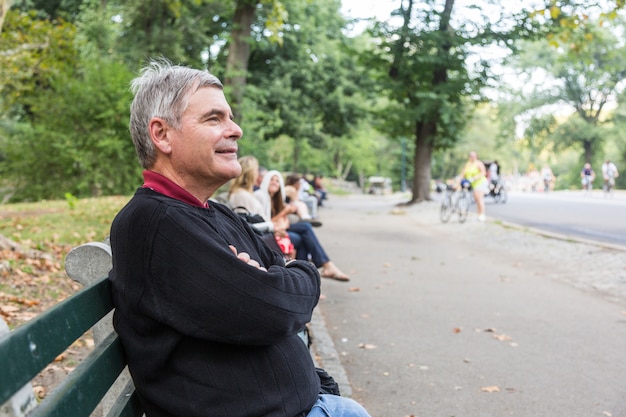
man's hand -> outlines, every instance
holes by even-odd
[[[234,246],[230,245],[229,246],[229,247],[233,253],[237,256],[237,258],[241,260],[249,265],[261,270],[267,272],[266,268],[261,266],[256,260],[251,259],[249,254],[245,252],[238,253],[236,248]]]

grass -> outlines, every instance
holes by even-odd
[[[0,204],[0,233],[25,248],[40,250],[46,252],[60,245],[73,247],[91,241],[100,241],[108,236],[111,223],[116,214],[129,200],[131,196],[114,196],[109,197],[68,200],[45,201],[34,203]]]
[[[35,203],[0,204],[0,234],[18,246],[14,248],[0,242],[0,314],[10,326],[14,327],[28,320],[79,290],[81,286],[70,279],[65,272],[64,265],[65,256],[72,248],[91,241],[102,241],[108,236],[111,223],[117,213],[129,200],[131,196],[115,196],[111,197],[49,201],[43,201]]]

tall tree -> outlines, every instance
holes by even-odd
[[[241,109],[247,83],[248,69],[251,51],[251,44],[255,41],[252,37],[253,27],[256,21],[260,31],[269,33],[268,39],[272,42],[282,45],[282,38],[279,34],[282,30],[283,25],[288,19],[288,14],[282,0],[237,0],[227,47],[227,59],[224,80],[231,93],[230,100],[236,118],[241,119],[243,115]],[[262,21],[258,22],[261,15]],[[256,13],[260,9],[262,13]]]
[[[413,161],[412,195],[409,204],[430,199],[431,162],[434,150],[450,147],[457,139],[466,119],[469,97],[477,95],[484,82],[484,74],[488,65],[480,61],[478,73],[471,74],[466,67],[469,46],[474,42],[469,36],[451,26],[455,0],[446,0],[442,9],[438,10],[434,1],[420,2],[421,10],[412,0],[402,1],[397,13],[402,19],[402,25],[397,29],[381,23],[373,28],[372,34],[380,40],[372,61],[381,70],[386,67],[389,78],[388,93],[392,103],[384,111],[386,118],[384,130],[398,137],[412,137],[415,143]],[[487,28],[481,36],[485,41],[490,32]]]
[[[620,41],[619,31],[615,26],[603,21],[594,23],[589,21],[568,33],[568,44],[548,45],[546,41],[540,41],[536,44],[528,45],[517,61],[518,65],[527,74],[531,74],[539,70],[546,71],[545,81],[535,86],[531,93],[525,92],[524,100],[535,105],[530,110],[539,111],[547,105],[565,105],[574,109],[574,115],[563,125],[555,130],[552,137],[561,148],[574,145],[581,145],[584,162],[593,162],[595,152],[600,147],[605,136],[602,126],[607,119],[609,113],[606,105],[617,100],[626,80],[626,45]]]
[[[340,3],[336,0],[320,0],[313,2],[291,1],[285,3],[290,19],[282,31],[282,45],[267,39],[256,44],[252,52],[248,83],[252,87],[246,96],[254,106],[254,121],[249,121],[246,115],[246,123],[255,123],[255,129],[248,129],[250,137],[257,141],[270,140],[283,136],[293,139],[295,143],[290,169],[299,171],[308,167],[301,165],[301,152],[309,147],[326,150],[326,159],[335,166],[347,166],[346,147],[341,145],[362,116],[362,97],[359,92],[359,83],[363,75],[355,57],[348,53],[345,46],[347,39],[342,31],[346,21],[339,14]]]

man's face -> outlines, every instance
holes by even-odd
[[[172,150],[171,158],[173,167],[181,177],[200,186],[220,186],[241,173],[241,167],[237,159],[238,141],[243,133],[241,129],[232,119],[232,111],[226,100],[222,90],[214,87],[206,87],[198,90],[191,97],[187,108],[182,115],[180,129],[169,131]]]

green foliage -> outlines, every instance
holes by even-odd
[[[571,44],[566,47],[552,47],[547,40],[524,44],[523,52],[516,62],[528,75],[541,69],[548,75],[546,82],[535,86],[531,94],[525,93],[518,100],[525,102],[524,112],[537,114],[526,129],[525,138],[535,151],[561,150],[574,146],[578,148],[586,161],[593,162],[596,154],[601,148],[606,136],[607,104],[616,99],[620,86],[626,78],[626,47],[618,38],[615,28],[603,23],[586,21],[584,25],[575,30],[571,28],[567,31]],[[575,115],[568,118],[564,125],[556,128],[555,119],[545,112],[547,105],[566,104],[575,109]]]
[[[118,52],[132,69],[142,65],[148,57],[163,56],[176,63],[182,63],[197,67],[206,66],[212,47],[223,44],[228,35],[234,9],[234,1],[206,0],[161,0],[147,2],[143,0],[130,0],[123,2],[122,27],[119,32]]]
[[[4,176],[10,180],[15,189],[13,197],[14,201],[60,198],[67,192],[82,197],[109,194],[124,194],[131,191],[141,177],[132,144],[128,136],[128,106],[130,95],[127,85],[131,76],[123,66],[102,60],[97,62],[85,62],[82,73],[71,78],[66,74],[60,74],[50,81],[50,88],[40,91],[38,97],[33,97],[31,109],[33,124],[17,123],[6,131],[5,159],[0,168]]]
[[[396,190],[403,175],[423,180],[430,170],[435,178],[455,176],[470,150],[476,150],[483,159],[498,159],[506,172],[517,172],[549,162],[559,177],[557,185],[578,187],[577,177],[583,158],[589,158],[598,169],[604,154],[613,157],[620,167],[626,167],[626,148],[622,135],[626,122],[621,86],[626,75],[626,50],[618,30],[624,26],[615,13],[623,2],[602,11],[584,0],[546,1],[544,6],[514,14],[492,12],[501,2],[489,0],[465,7],[457,2],[449,21],[436,0],[395,2],[401,7],[394,14],[404,20],[404,27],[375,23],[368,34],[356,37],[346,36],[346,21],[339,15],[340,0],[241,0],[256,5],[249,43],[251,51],[245,96],[240,108],[244,137],[240,142],[240,154],[254,154],[265,167],[362,181],[370,175],[392,176]],[[75,198],[104,194],[129,194],[140,181],[140,171],[128,133],[129,81],[149,57],[163,56],[177,63],[209,68],[223,80],[231,42],[236,1],[204,0],[106,0],[16,0],[8,13],[0,39],[0,192],[16,200],[64,199],[70,207]],[[549,73],[548,82],[516,101],[483,107],[482,88],[488,84],[503,90],[490,70],[498,63],[481,55],[482,47],[494,45],[522,51],[517,67],[533,73],[539,68]],[[546,106],[565,102],[577,110],[576,116],[565,119]],[[517,39],[543,39],[534,44],[518,43]],[[237,86],[226,86],[227,96],[232,99]],[[525,128],[524,137],[517,138],[521,121]],[[519,82],[530,85],[531,78],[522,75]],[[626,173],[618,178],[618,185],[626,185]],[[607,104],[620,103],[615,112]]]
[[[71,210],[76,208],[77,201],[78,201],[77,197],[76,197],[70,193],[65,193],[65,198],[67,202],[69,207]]]
[[[293,137],[294,143],[288,169],[294,171],[335,171],[337,167],[349,163],[350,158],[340,146],[328,146],[335,140],[351,140],[350,135],[359,120],[364,114],[358,84],[360,78],[356,60],[345,52],[344,44],[346,40],[341,30],[345,23],[338,13],[339,3],[335,0],[326,0],[313,2],[290,1],[284,2],[289,18],[282,30],[282,45],[263,39],[254,46],[250,58],[248,82],[251,87],[246,93],[244,120],[244,129],[254,135],[251,140],[257,143],[282,137]],[[312,166],[315,152],[310,150],[322,150],[327,154],[323,166]],[[310,154],[313,160],[307,160]],[[271,161],[276,165],[280,161]]]
[[[34,105],[33,100],[40,92],[49,88],[52,78],[59,74],[71,74],[75,69],[78,59],[78,52],[74,42],[76,29],[73,24],[61,20],[51,21],[37,19],[35,11],[25,12],[20,12],[16,9],[8,12],[0,38],[0,90],[2,94],[0,101],[0,108],[3,114],[17,115],[27,117],[31,114],[30,108]]]
[[[25,12],[28,11],[35,11],[41,20],[54,20],[58,18],[62,18],[66,20],[73,21],[78,15],[81,4],[85,2],[84,0],[12,0],[12,8]]]

